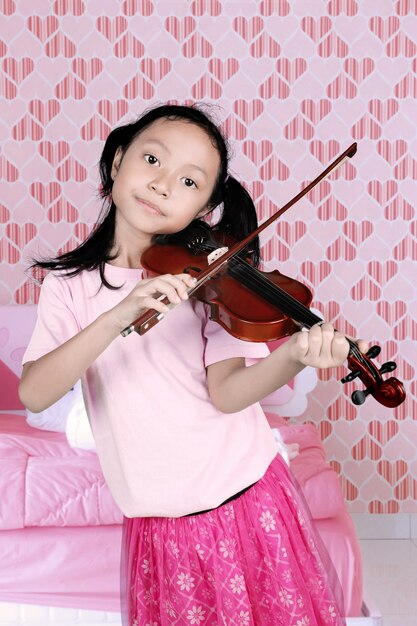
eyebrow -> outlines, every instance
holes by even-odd
[[[148,144],[155,144],[160,147],[168,153],[170,154],[170,152],[167,147],[164,143],[157,139],[149,139],[144,142],[144,147]],[[196,169],[201,172],[203,176],[207,179],[208,177],[206,172],[204,169],[197,165],[192,163],[189,163],[185,165],[187,166]]]

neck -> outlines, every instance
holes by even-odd
[[[127,269],[141,269],[142,267],[140,260],[141,254],[131,255],[126,253],[120,252],[119,255],[110,262],[109,261],[110,265]]]
[[[110,263],[112,265],[125,268],[138,269],[142,268],[140,259],[144,251],[152,245],[152,236],[147,234],[134,232],[134,233],[125,231],[122,233],[120,228],[117,228],[117,224],[116,222],[115,243],[111,254],[117,254],[117,257]]]

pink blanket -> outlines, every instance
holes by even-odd
[[[2,504],[0,510],[0,529],[16,529],[33,526],[91,526],[121,523],[122,517],[104,481],[96,453],[72,448],[68,444],[64,434],[34,429],[27,425],[23,416],[2,414],[0,418],[0,496]],[[345,507],[337,475],[325,461],[324,451],[316,429],[309,425],[284,426],[279,429],[284,442],[288,444],[297,443],[301,453],[291,461],[291,470],[302,488],[314,520],[337,516]]]
[[[310,510],[313,520],[332,518],[346,511],[346,507],[338,475],[326,461],[325,452],[318,430],[311,424],[288,424],[283,418],[271,413],[266,413],[269,422],[272,427],[278,428],[283,442],[288,445],[297,444],[300,453],[289,462],[291,471],[301,488]]]
[[[27,425],[24,416],[3,413],[0,417],[0,529],[17,529],[34,526],[90,526],[120,524],[122,520],[121,512],[117,508],[105,482],[95,452],[73,449],[68,445],[65,434],[34,429]]]

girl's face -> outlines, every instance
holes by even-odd
[[[113,180],[112,199],[117,208],[116,217],[116,239],[124,232],[152,237],[157,234],[166,234],[178,232],[187,226],[195,217],[204,215],[209,209],[208,204],[216,183],[220,166],[220,157],[210,138],[203,129],[191,122],[161,118],[143,130],[135,139],[124,154],[119,149],[114,158],[111,174]]]

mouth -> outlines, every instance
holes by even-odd
[[[162,211],[160,210],[158,206],[139,197],[134,196],[137,203],[143,207],[152,214],[155,215],[163,215]]]

